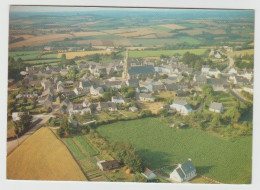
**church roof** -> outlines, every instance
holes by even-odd
[[[128,72],[130,74],[128,75],[143,74],[151,74],[155,72],[154,67],[151,65],[147,65],[145,66],[135,66],[130,68]]]

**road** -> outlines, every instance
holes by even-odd
[[[37,116],[42,118],[42,121],[41,122],[37,124],[33,127],[27,132],[23,135],[17,139],[12,140],[8,141],[7,142],[7,155],[8,155],[17,147],[25,140],[36,131],[41,127],[48,121],[50,117],[54,117],[53,113],[55,113],[58,109],[58,108],[56,109],[52,112],[46,115],[39,115]]]
[[[228,89],[231,94],[239,100],[243,102],[247,102],[247,100],[246,100],[232,89],[229,87]]]
[[[221,71],[223,73],[224,73],[230,69],[232,66],[233,68],[234,62],[234,60],[230,57],[229,56],[227,57],[229,60],[229,64],[226,68]]]

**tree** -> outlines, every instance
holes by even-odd
[[[68,135],[69,133],[69,125],[68,118],[66,115],[64,116],[63,117],[60,124],[60,128],[63,128],[60,130],[64,131],[64,134]]]
[[[20,119],[17,123],[16,121],[16,125],[14,126],[16,126],[15,131],[16,135],[20,136],[21,135],[25,133],[29,128],[30,130],[31,124],[32,116],[27,113],[24,113],[20,118]]]
[[[73,80],[73,82],[76,78],[76,75],[78,71],[77,71],[76,67],[73,66],[69,68],[68,73],[68,79]]]
[[[125,164],[126,165],[132,170],[136,172],[142,172],[144,168],[143,162],[141,158],[138,154],[130,144],[126,142],[114,142],[116,143],[112,144],[110,149],[115,158],[121,163]]]
[[[142,118],[147,117],[153,116],[152,115],[152,111],[150,110],[142,110],[140,114]]]
[[[168,110],[164,108],[158,110],[158,114],[162,117],[166,117],[168,114]]]

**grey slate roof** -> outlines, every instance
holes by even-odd
[[[129,75],[142,74],[146,74],[155,73],[154,67],[151,65],[147,65],[145,66],[139,66],[131,67],[129,71],[128,70]]]
[[[183,170],[185,175],[188,175],[186,174],[190,173],[195,170],[195,168],[192,162],[190,161],[188,161],[186,162],[181,165],[182,170]]]
[[[175,102],[172,103],[176,104],[183,105],[183,106],[187,104],[187,102],[182,100],[177,100],[179,99],[173,101]]]

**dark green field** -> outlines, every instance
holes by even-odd
[[[131,143],[141,155],[144,160],[147,167],[154,169],[173,164],[185,162],[189,158],[191,158],[197,169],[198,173],[214,179],[224,183],[232,183],[236,184],[249,183],[251,182],[252,162],[251,158],[252,154],[252,137],[249,136],[230,141],[224,140],[210,135],[205,132],[191,128],[175,130],[169,127],[157,119],[151,118],[147,118],[145,119],[121,122],[101,126],[97,128],[97,131],[110,142],[117,141],[126,141]]]

